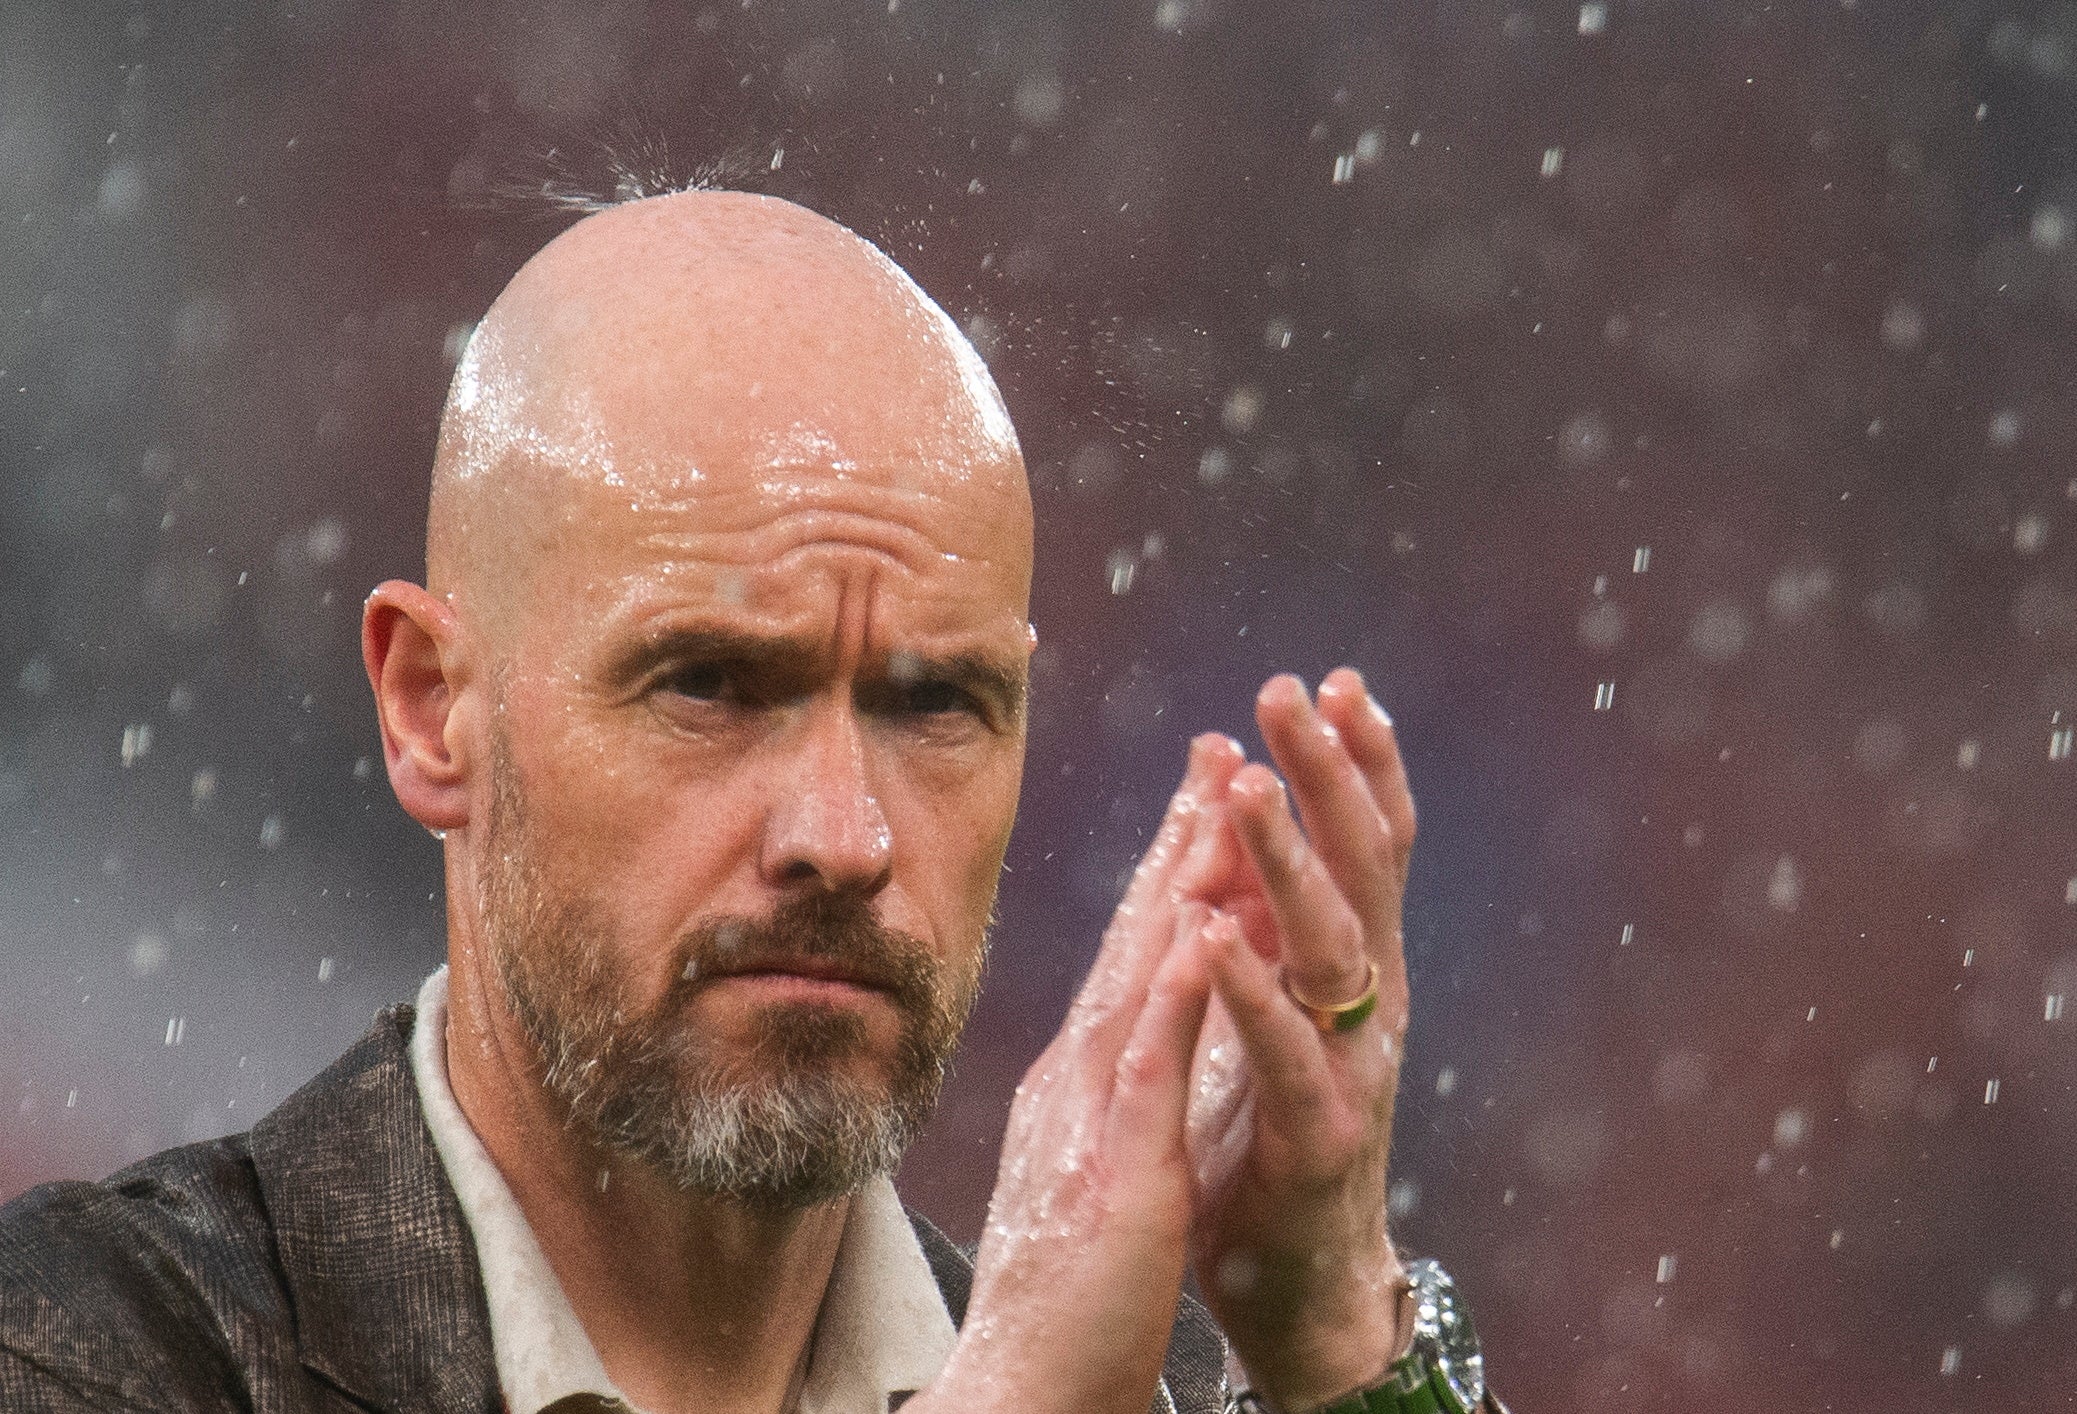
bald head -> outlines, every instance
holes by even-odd
[[[633,202],[584,219],[523,266],[479,325],[456,372],[441,425],[428,527],[428,585],[465,617],[496,625],[523,603],[542,560],[624,513],[627,533],[642,535],[645,515],[722,513],[759,503],[851,505],[859,494],[915,508],[945,540],[945,553],[978,555],[1029,585],[1030,507],[1022,460],[1002,399],[980,358],[949,317],[889,258],[841,225],[780,199],[740,193],[691,192]]]

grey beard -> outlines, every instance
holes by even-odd
[[[936,1104],[945,1074],[944,1058],[932,1057],[920,1072],[905,1063],[887,1094],[834,1073],[826,1064],[863,1041],[856,1017],[816,1010],[776,1010],[761,1018],[752,1064],[730,1063],[701,1037],[682,1030],[665,1037],[646,1026],[613,1026],[614,1013],[590,1007],[565,1015],[534,991],[525,964],[501,966],[507,1000],[546,1062],[545,1083],[577,1122],[608,1148],[667,1176],[680,1188],[766,1207],[802,1208],[840,1196],[892,1171]],[[501,949],[500,963],[518,963],[517,955]]]
[[[764,921],[719,918],[684,941],[682,977],[647,1014],[630,1009],[610,955],[611,925],[593,899],[547,894],[506,742],[493,735],[494,802],[479,865],[484,931],[504,1001],[542,1059],[545,1087],[566,1107],[570,1122],[607,1148],[666,1176],[682,1189],[769,1207],[797,1208],[822,1203],[892,1172],[936,1105],[953,1050],[977,992],[986,939],[967,965],[954,971],[916,940],[879,925],[869,900],[850,893],[795,897]],[[751,1043],[732,1052],[688,1023],[683,1003],[703,979],[787,955],[839,959],[890,997],[901,1017],[901,1038],[884,1086],[845,1075],[841,1063],[868,1044],[863,1022],[852,1012],[810,1005],[770,1006],[758,1017]]]

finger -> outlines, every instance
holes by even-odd
[[[1344,666],[1331,673],[1321,686],[1317,710],[1337,729],[1348,752],[1367,781],[1373,798],[1387,822],[1402,887],[1416,833],[1417,815],[1393,724],[1388,714],[1367,691],[1360,673]]]
[[[1305,996],[1324,1004],[1353,998],[1365,986],[1369,973],[1364,927],[1292,816],[1283,785],[1268,768],[1252,764],[1239,772],[1229,790],[1235,823],[1249,859],[1259,876],[1282,943],[1281,960],[1292,982]]]
[[[1222,788],[1209,792],[1201,805],[1192,843],[1175,870],[1174,889],[1179,897],[1193,899],[1214,907],[1224,907],[1257,884],[1241,842],[1233,827],[1226,790]],[[1237,757],[1233,764],[1236,773],[1242,763]]]
[[[1178,909],[1175,931],[1127,1041],[1116,1062],[1110,1121],[1111,1155],[1120,1164],[1142,1164],[1170,1159],[1182,1153],[1192,1064],[1209,997],[1210,981],[1199,936],[1210,910],[1191,903]]]
[[[1095,1038],[1114,1054],[1168,943],[1173,925],[1175,869],[1193,841],[1203,801],[1208,791],[1223,791],[1226,779],[1238,765],[1239,749],[1227,738],[1207,733],[1193,741],[1183,779],[1106,932],[1095,961],[1070,1014],[1070,1025],[1101,1033]]]
[[[1346,1141],[1350,1137],[1338,1132],[1346,1126],[1326,1051],[1325,1039],[1283,994],[1273,965],[1260,958],[1241,936],[1237,923],[1229,915],[1217,915],[1208,922],[1203,935],[1213,983],[1240,1039],[1258,1089],[1257,1115],[1282,1135],[1301,1137],[1295,1148],[1328,1165],[1337,1158],[1325,1144],[1303,1143],[1303,1137],[1328,1135]]]
[[[1264,685],[1257,702],[1257,719],[1276,765],[1286,778],[1308,840],[1359,916],[1367,922],[1385,921],[1396,902],[1402,881],[1390,828],[1368,781],[1346,746],[1337,727],[1316,711],[1299,679],[1281,674]]]

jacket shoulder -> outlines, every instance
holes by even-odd
[[[156,1406],[180,1402],[183,1389],[220,1396],[230,1375],[231,1326],[287,1325],[286,1303],[270,1257],[266,1217],[243,1135],[163,1152],[101,1181],[42,1184],[0,1208],[0,1350],[12,1357],[0,1366],[0,1406],[40,1407],[28,1386],[48,1396],[54,1388],[72,1388],[81,1399]]]

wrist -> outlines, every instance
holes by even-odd
[[[1401,1326],[1411,1326],[1411,1349],[1391,1360],[1378,1379],[1330,1397],[1309,1414],[1469,1414],[1498,1405],[1488,1400],[1483,1357],[1474,1326],[1454,1281],[1437,1262],[1422,1259],[1409,1267]],[[1279,1409],[1274,1399],[1264,1400],[1252,1392],[1237,1396],[1229,1405],[1229,1414],[1301,1414],[1298,1409]]]
[[[1302,1414],[1384,1381],[1389,1370],[1412,1348],[1414,1330],[1406,1277],[1395,1257],[1367,1277],[1351,1273],[1339,1292],[1315,1291],[1304,1304],[1305,1318],[1277,1324],[1240,1322],[1225,1327],[1232,1344],[1228,1358],[1228,1385],[1250,1391],[1278,1414]]]

